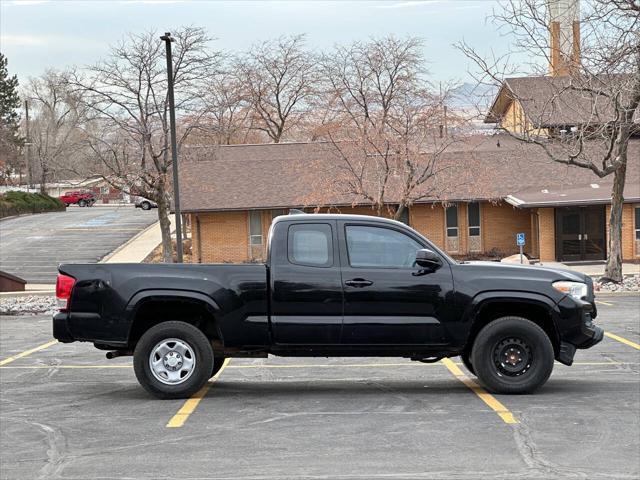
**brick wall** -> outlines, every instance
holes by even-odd
[[[410,213],[409,217],[410,225],[416,230],[425,236],[441,249],[444,249],[445,239],[445,231],[444,208],[440,205],[419,204],[410,208]]]
[[[540,208],[537,210],[538,216],[538,227],[539,231],[538,235],[539,255],[541,261],[556,261],[555,217],[555,208]]]
[[[206,263],[227,262],[245,262],[251,259],[262,260],[266,254],[267,236],[272,217],[272,210],[266,210],[261,212],[263,243],[258,246],[249,246],[249,217],[248,211],[204,213],[196,216],[191,214],[193,245],[193,261]],[[527,239],[526,253],[531,253],[536,243],[532,238],[531,210],[518,210],[507,204],[492,204],[483,202],[480,209],[481,221],[481,243],[483,253],[495,249],[506,255],[516,253],[515,236],[516,232],[525,232]],[[424,235],[440,248],[445,248],[445,208],[441,205],[419,204],[410,208],[409,219],[411,226]],[[469,247],[466,204],[460,203],[458,207],[459,251],[450,253],[465,255]],[[331,211],[348,214],[375,215],[375,211],[366,207],[342,207]],[[555,254],[553,235],[553,209],[540,209],[550,211],[551,243],[551,255]],[[197,251],[202,244],[202,252]]]
[[[531,254],[533,253],[531,238],[531,211],[528,209],[518,209],[506,203],[496,204],[486,203],[482,203],[481,208],[481,228],[483,251],[488,252],[494,249],[503,254],[510,255],[519,252],[516,242],[516,234],[519,232],[524,232],[527,240],[524,249],[524,253]]]
[[[622,221],[622,255],[624,261],[628,261],[637,260],[640,255],[640,245],[637,245],[635,239],[635,208],[640,206],[640,204],[626,204],[623,206]],[[608,204],[606,207],[606,243],[608,248],[610,235],[609,222],[611,208]]]
[[[205,263],[234,262],[246,262],[249,258],[249,242],[248,219],[246,210],[237,212],[219,212],[191,215],[193,246],[193,261]],[[201,244],[202,252],[198,251]]]
[[[640,209],[640,204],[636,204],[631,206],[631,224],[633,225],[631,229],[631,240],[633,244],[633,259],[636,260],[640,257],[640,239],[636,239],[635,232],[636,228],[640,230],[640,224],[635,224],[635,213],[636,209]]]

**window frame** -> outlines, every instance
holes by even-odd
[[[311,223],[313,222],[302,222],[300,223],[293,223],[287,226],[286,241],[287,246],[286,253],[287,261],[292,265],[315,268],[332,268],[335,264],[335,250],[333,228],[332,224],[323,222]],[[325,264],[319,264],[296,261],[293,255],[293,240],[292,229],[305,228],[303,227],[316,226],[328,227],[328,239],[329,237],[327,261]]]
[[[247,218],[248,224],[248,239],[249,247],[258,247],[264,244],[263,232],[262,211],[260,210],[249,210]],[[259,234],[252,234],[252,214],[257,214],[259,221]],[[253,243],[253,237],[260,237],[260,243]]]
[[[445,238],[460,238],[459,215],[459,207],[457,203],[445,207],[444,223],[445,229]],[[456,211],[456,227],[448,227],[448,210],[455,207]],[[451,230],[455,229],[457,235],[449,235],[450,228]]]
[[[342,230],[344,250],[346,259],[346,263],[343,267],[355,269],[372,269],[395,270],[415,270],[417,265],[407,266],[355,266],[351,264],[351,259],[347,237],[347,227],[361,227],[376,228],[393,231],[400,234],[404,235],[414,241],[421,249],[428,248],[439,254],[437,250],[433,248],[429,245],[425,245],[423,241],[414,235],[401,229],[388,225],[379,225],[359,223],[345,223]]]
[[[640,205],[636,205],[634,208],[634,234],[635,232],[634,241],[639,243],[640,239]],[[636,252],[636,256],[640,256],[640,250]]]
[[[477,201],[473,202],[467,202],[467,233],[468,237],[467,248],[469,253],[478,253],[483,251],[482,226],[482,206],[480,202]],[[470,210],[470,205],[477,205],[478,221],[478,225],[471,225]],[[477,238],[478,240],[478,249],[472,249],[471,246],[472,243],[470,239]],[[472,235],[471,230],[473,229],[477,229],[477,235]]]

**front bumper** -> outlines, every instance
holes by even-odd
[[[595,325],[593,321],[597,313],[594,302],[573,299],[569,297],[565,297],[558,304],[561,314],[563,326],[560,333],[560,348],[558,354],[557,360],[566,365],[572,364],[576,349],[585,349],[590,348],[602,341],[604,334],[604,330],[600,327]]]

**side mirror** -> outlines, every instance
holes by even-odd
[[[427,249],[421,249],[416,252],[416,264],[422,267],[429,268],[434,270],[438,268],[442,265],[442,261],[436,253],[431,250]]]

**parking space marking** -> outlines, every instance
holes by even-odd
[[[189,417],[195,410],[202,399],[207,393],[213,384],[222,373],[229,363],[231,359],[227,358],[220,369],[201,389],[188,399],[184,403],[180,409],[169,421],[166,426],[169,428],[177,428],[182,427]]]
[[[639,350],[640,350],[640,344],[634,342],[625,338],[609,332],[605,331],[604,335],[610,338]]]
[[[614,305],[613,303],[597,300],[595,300],[595,303],[608,306],[612,306]]]
[[[519,422],[509,410],[499,401],[492,395],[485,390],[473,380],[464,373],[454,362],[447,358],[440,360],[457,379],[463,383],[470,389],[487,405],[495,412],[496,412],[505,423],[510,424],[517,424]]]
[[[0,367],[8,364],[20,358],[22,358],[32,354],[36,352],[47,348],[58,343],[58,340],[53,340],[41,345],[12,356],[0,361]]]

